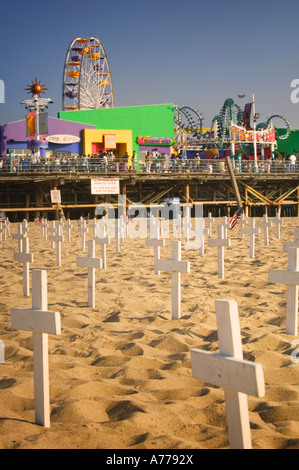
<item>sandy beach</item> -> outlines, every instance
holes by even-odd
[[[32,333],[11,329],[11,307],[31,307],[32,298],[23,296],[23,265],[13,259],[19,243],[10,236],[3,240],[0,255],[1,298],[0,303],[0,338],[5,344],[5,362],[0,365],[0,449],[229,449],[229,443],[223,389],[194,379],[191,372],[190,350],[196,348],[217,352],[219,348],[214,304],[216,299],[235,299],[238,305],[244,358],[263,364],[266,392],[263,398],[248,397],[252,444],[253,449],[299,449],[299,363],[291,361],[292,343],[297,337],[286,334],[286,285],[268,283],[268,269],[287,269],[287,252],[282,250],[282,242],[293,241],[295,227],[299,226],[298,218],[283,218],[280,240],[276,236],[276,227],[269,228],[269,246],[264,246],[263,233],[256,237],[255,258],[249,258],[249,236],[240,237],[240,225],[229,233],[230,247],[225,249],[225,280],[217,277],[217,248],[208,247],[206,238],[204,255],[200,256],[197,250],[186,250],[182,240],[182,260],[190,261],[190,273],[181,275],[181,319],[171,320],[171,274],[154,275],[154,249],[145,246],[145,238],[126,238],[117,253],[113,238],[107,248],[107,268],[96,270],[96,307],[87,307],[87,269],[76,266],[76,256],[87,256],[82,250],[81,237],[77,230],[77,222],[73,221],[72,238],[69,243],[64,229],[65,240],[62,245],[61,266],[56,266],[56,249],[43,239],[40,225],[29,222],[30,252],[35,255],[29,269],[39,268],[47,270],[48,288],[48,309],[61,313],[61,335],[49,335],[49,361],[51,425],[48,429],[34,423],[33,368]],[[166,246],[161,249],[161,258],[171,258],[171,240],[166,240]],[[223,220],[215,218],[212,237],[217,237],[216,225]],[[11,234],[17,232],[18,224],[10,224]],[[96,245],[96,255],[100,257],[100,246]],[[89,231],[87,240],[93,236]]]

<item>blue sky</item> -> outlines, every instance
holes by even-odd
[[[64,62],[68,46],[75,37],[97,36],[104,46],[111,69],[116,107],[171,103],[181,106],[189,106],[199,111],[204,117],[204,126],[208,127],[214,115],[218,114],[226,98],[230,98],[243,107],[246,101],[238,98],[238,93],[255,94],[256,110],[261,115],[260,122],[275,114],[285,116],[294,128],[299,129],[299,103],[291,102],[291,81],[299,78],[299,0],[271,0],[243,2],[232,0],[225,1],[177,0],[126,1],[110,0],[67,1],[63,0],[43,3],[33,0],[29,2],[18,0],[14,2],[6,1],[1,8],[0,34],[1,40],[1,61],[0,78],[5,83],[5,103],[0,103],[0,124],[25,118],[26,111],[20,101],[31,96],[23,89],[36,78],[49,89],[43,96],[51,98],[54,103],[48,108],[49,115],[55,117],[62,108],[62,79]],[[277,118],[273,124],[284,126],[283,122]]]

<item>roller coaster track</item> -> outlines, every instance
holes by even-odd
[[[174,118],[178,132],[185,132],[194,136],[198,144],[214,145],[220,148],[225,148],[230,146],[231,140],[230,133],[231,123],[241,127],[244,123],[244,112],[231,98],[227,98],[224,103],[219,114],[214,116],[211,122],[210,131],[203,132],[203,118],[199,111],[187,106],[182,107],[174,106]],[[269,117],[266,122],[259,123],[256,128],[258,130],[265,129],[272,125],[272,120],[276,118],[283,120],[286,125],[286,132],[280,136],[276,130],[276,139],[284,140],[289,137],[291,130],[291,126],[288,120],[279,114],[276,114]],[[246,155],[252,148],[252,144],[242,145],[242,150]]]

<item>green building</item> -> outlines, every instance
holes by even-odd
[[[160,153],[171,154],[174,141],[175,128],[174,123],[174,104],[162,104],[158,105],[137,106],[117,108],[107,108],[87,110],[63,111],[59,112],[58,117],[63,120],[86,124],[95,126],[98,132],[88,129],[84,130],[83,142],[84,154],[92,154],[102,150],[113,150],[118,152],[121,158],[127,151],[129,154],[135,150],[139,163],[144,162],[146,152],[155,149]],[[119,131],[127,131],[127,134],[117,132]]]

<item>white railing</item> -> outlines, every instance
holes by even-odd
[[[15,157],[11,163],[9,158],[3,160],[2,168],[0,165],[0,172],[5,173],[35,173],[68,172],[81,173],[85,172],[98,173],[121,173],[119,172],[153,173],[224,173],[228,171],[225,160],[212,159],[214,160],[203,159],[199,161],[195,159],[170,159],[169,162],[152,162],[150,165],[145,163],[140,163],[137,168],[130,163],[125,163],[122,161],[109,161],[106,163],[101,159],[93,157],[87,160],[79,158],[70,158],[64,161],[60,161],[50,160],[33,163],[24,159]],[[299,161],[293,166],[288,161],[278,160],[268,160],[262,161],[258,160],[258,173],[299,173]],[[236,160],[233,164],[235,173],[256,173],[253,160],[243,160],[240,162]]]

